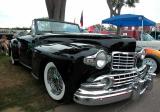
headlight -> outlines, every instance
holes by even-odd
[[[99,51],[96,57],[96,67],[97,69],[101,69],[104,68],[104,67],[107,63],[107,56],[105,52],[103,51]]]
[[[146,54],[145,50],[143,49],[139,52],[138,53],[138,57],[143,60],[145,58]]]
[[[91,56],[89,56],[85,58],[84,59],[84,63],[88,65],[94,66],[98,69],[103,69],[107,63],[111,61],[111,57],[108,55],[107,54],[104,50],[99,50],[97,53]]]

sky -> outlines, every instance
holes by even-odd
[[[45,3],[45,0],[0,0],[0,27],[30,27],[33,19],[38,18],[47,17],[48,15]],[[92,25],[101,23],[102,20],[109,17],[110,13],[107,5],[106,0],[67,0],[66,6],[65,21],[72,22],[74,22],[74,19],[77,24],[80,24],[80,19],[81,13],[83,10],[83,15],[84,27],[87,27]],[[160,23],[160,16],[159,12],[160,10],[159,3],[160,5],[160,0],[140,0],[140,3],[136,4],[136,7],[134,8],[123,7],[121,13],[122,14],[128,14],[126,13],[134,14],[138,14],[143,15],[148,18],[158,23]]]

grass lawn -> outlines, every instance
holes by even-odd
[[[9,57],[6,56],[2,54],[0,54],[0,112],[43,112],[52,109],[54,110],[55,107],[59,105],[51,99],[48,95],[46,91],[44,86],[40,82],[35,79],[30,75],[30,71],[20,65],[11,65],[11,63],[9,61]]]

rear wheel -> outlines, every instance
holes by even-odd
[[[53,62],[50,62],[46,64],[44,71],[44,81],[46,89],[50,97],[55,100],[58,101],[62,102],[63,100],[63,103],[66,99],[67,101],[66,96],[68,96],[69,95],[66,89],[67,86],[64,81],[62,77],[58,71],[56,67]]]

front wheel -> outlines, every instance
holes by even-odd
[[[63,79],[57,69],[53,62],[50,62],[46,64],[44,71],[44,81],[46,89],[48,93],[51,98],[57,101],[61,101],[65,100],[65,96],[67,96],[66,87],[66,85]]]
[[[143,62],[143,64],[147,64],[150,65],[151,68],[150,68],[149,72],[154,73],[159,73],[160,72],[159,68],[160,66],[157,61],[157,60],[151,57],[146,57]]]

